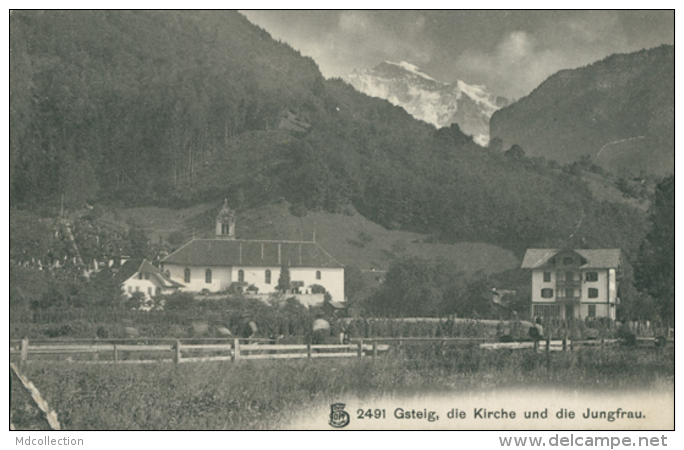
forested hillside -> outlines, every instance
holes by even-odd
[[[240,207],[254,207],[285,196],[298,215],[310,210],[342,211],[350,203],[363,215],[387,228],[419,231],[443,241],[468,241],[496,243],[518,248],[533,246],[620,247],[630,253],[647,233],[644,214],[624,205],[596,201],[580,177],[557,164],[511,152],[505,154],[481,148],[455,126],[437,130],[384,101],[363,96],[340,80],[324,80],[313,61],[279,42],[235,12],[137,11],[14,12],[10,15],[10,103],[10,206],[54,218],[63,194],[66,208],[75,210],[87,204],[182,206],[240,196]]]
[[[674,173],[674,46],[664,46],[628,54],[617,54],[585,67],[561,71],[551,76],[531,93],[513,104],[494,113],[490,122],[491,136],[501,138],[505,147],[518,143],[530,156],[541,156],[563,163],[570,163],[588,154],[595,163],[617,174],[624,175],[654,174],[662,177]]]

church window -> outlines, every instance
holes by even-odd
[[[222,234],[224,235],[228,235],[229,233],[230,228],[229,224],[225,223],[223,223],[222,226]]]
[[[316,271],[316,279],[319,280],[321,279],[321,271]]]
[[[240,269],[238,272],[238,282],[244,282],[244,271]]]
[[[271,284],[271,270],[268,270],[268,268],[265,272],[265,284]]]
[[[184,282],[186,283],[190,283],[191,279],[191,272],[189,268],[185,268],[184,273]]]
[[[209,284],[210,283],[212,283],[212,270],[210,269],[206,269],[205,274],[205,282]]]

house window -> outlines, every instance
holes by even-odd
[[[594,282],[598,281],[598,273],[596,272],[587,272],[586,275],[586,281],[589,282]]]
[[[211,269],[206,269],[205,274],[205,282],[209,284],[210,283],[212,283],[212,273]]]
[[[152,287],[148,287],[147,290],[148,295],[151,297],[152,295]]]
[[[155,291],[156,295],[160,295],[161,293],[161,289],[160,287],[156,287]]]
[[[138,286],[135,287],[135,292],[139,292],[140,291],[140,287]]]
[[[149,273],[145,273],[144,275],[144,279],[147,280],[151,279],[150,278],[150,274]]]
[[[239,270],[238,273],[238,282],[244,282],[244,272],[243,270]]]
[[[271,284],[271,271],[267,269],[265,272],[265,284]]]
[[[588,316],[591,317],[596,317],[596,305],[588,305]]]
[[[556,275],[557,282],[558,281],[565,281],[565,274],[562,272],[558,272]]]
[[[186,283],[190,283],[191,281],[191,272],[189,268],[185,268],[184,273],[184,282]]]
[[[566,265],[572,265],[573,263],[573,258],[571,257],[564,257],[563,260],[563,264]]]
[[[573,272],[566,272],[565,277],[567,278],[565,278],[567,282],[570,282],[574,281],[574,276]]]
[[[591,298],[598,298],[598,296],[599,292],[597,288],[589,288],[588,291],[588,297]]]
[[[141,280],[143,279],[143,273],[138,273],[138,279]]]
[[[165,277],[169,279],[170,279],[170,271],[168,270],[167,269],[164,273]]]
[[[545,288],[541,290],[541,297],[544,298],[552,298],[553,296],[553,289],[549,288]]]
[[[574,297],[574,289],[566,289],[565,292],[565,296],[566,298],[570,298]]]
[[[543,281],[546,282],[550,282],[551,280],[551,273],[549,272],[544,272],[543,275]]]
[[[316,279],[319,280],[321,279],[321,271],[316,271]]]
[[[133,290],[132,286],[128,286],[128,292],[131,293],[133,292]]]

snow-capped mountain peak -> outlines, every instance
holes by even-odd
[[[449,126],[456,122],[464,133],[472,135],[475,142],[481,145],[487,145],[489,138],[489,119],[496,110],[506,105],[508,101],[491,93],[485,86],[468,84],[459,80],[452,84],[439,81],[426,74],[418,67],[410,63],[385,61],[372,69],[355,70],[343,79],[360,91],[372,97],[383,98],[398,106],[402,107],[414,117],[434,125],[439,128]]]
[[[404,69],[409,72],[424,78],[428,80],[437,82],[437,81],[423,72],[416,66],[410,63],[403,61],[397,63],[389,61],[384,61],[385,64],[388,64],[398,66]]]

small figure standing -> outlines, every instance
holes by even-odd
[[[541,324],[542,322],[540,317],[537,317],[535,320],[534,326],[529,328],[529,334],[532,339],[536,341],[544,339],[543,338],[543,328]]]

